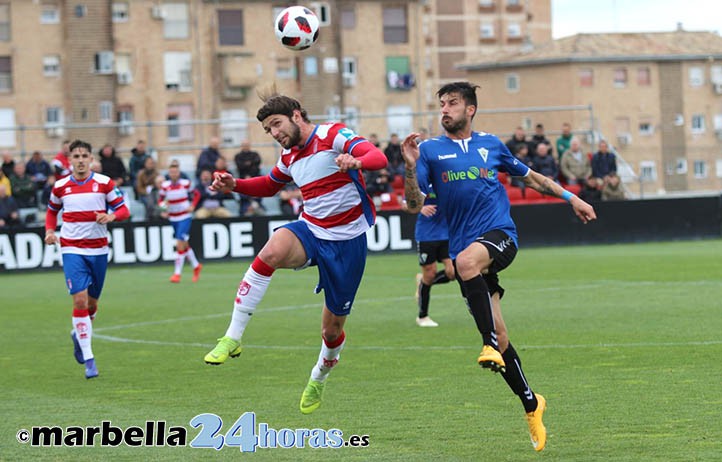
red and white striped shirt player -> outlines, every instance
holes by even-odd
[[[175,222],[192,218],[192,214],[189,210],[191,206],[195,207],[198,203],[199,199],[197,192],[192,188],[191,181],[187,179],[181,178],[175,182],[171,180],[165,180],[162,184],[159,193],[159,203],[166,203],[169,222]],[[191,193],[193,194],[193,202],[188,198]]]

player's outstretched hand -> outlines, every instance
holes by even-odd
[[[47,245],[53,245],[58,243],[59,242],[58,238],[55,233],[56,232],[47,232],[44,240]]]
[[[361,161],[349,154],[343,153],[336,157],[335,161],[339,168],[340,172],[346,172],[350,170],[356,170],[361,169]]]
[[[423,215],[430,218],[431,217],[435,214],[437,209],[436,205],[425,205],[421,208],[420,213]]]
[[[211,190],[221,192],[225,194],[229,193],[234,190],[235,184],[235,179],[230,173],[226,172],[215,172],[213,176],[214,180],[210,187]]]
[[[582,222],[586,224],[587,222],[597,219],[596,214],[592,206],[577,196],[574,196],[571,201],[571,204],[575,213]]]
[[[411,133],[406,137],[402,143],[401,148],[402,155],[404,159],[406,166],[411,168],[415,167],[417,161],[419,157],[419,149],[417,144],[416,139],[420,137],[420,133]]]

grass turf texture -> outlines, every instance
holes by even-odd
[[[530,445],[522,406],[501,378],[475,365],[481,340],[454,284],[433,287],[430,314],[441,326],[435,329],[415,327],[414,276],[418,269],[413,253],[369,257],[363,283],[346,328],[348,339],[341,361],[329,378],[321,408],[309,416],[300,415],[298,401],[318,354],[321,296],[312,294],[317,278],[315,269],[277,272],[245,335],[243,355],[216,368],[204,364],[203,356],[228,327],[235,289],[249,262],[206,263],[200,283],[191,284],[188,266],[180,286],[166,282],[172,266],[110,268],[95,328],[94,350],[101,376],[88,382],[73,358],[70,337],[70,297],[66,295],[61,272],[2,275],[0,382],[3,392],[0,425],[0,460],[203,460],[208,459],[389,461],[458,460],[636,461],[718,460],[722,451],[722,430],[720,425],[722,358],[722,240],[632,245],[522,249],[513,265],[502,273],[501,283],[508,290],[503,302],[506,322],[532,388],[547,397],[549,409],[544,418],[550,435],[544,453],[536,454]],[[238,454],[238,448],[208,449],[124,446],[84,448],[38,448],[16,442],[16,431],[34,426],[99,426],[104,419],[121,428],[160,420],[187,428],[189,441],[199,433],[188,422],[199,413],[214,413],[223,419],[222,433],[245,411],[252,411],[271,428],[339,428],[347,439],[351,434],[369,434],[369,447],[333,449],[260,449],[254,454]]]

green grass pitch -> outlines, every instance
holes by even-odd
[[[277,272],[245,335],[243,355],[215,368],[201,360],[228,326],[235,289],[249,262],[207,263],[200,282],[192,285],[188,266],[180,286],[167,283],[172,266],[110,267],[95,328],[94,349],[101,376],[89,382],[73,359],[69,336],[71,308],[61,272],[1,275],[0,347],[0,460],[254,460],[293,461],[316,460],[369,461],[710,461],[722,458],[722,240],[652,244],[522,249],[513,265],[500,276],[507,293],[503,301],[506,322],[532,388],[547,397],[549,408],[544,418],[549,434],[546,451],[538,455],[531,447],[521,405],[502,379],[474,364],[481,341],[453,283],[432,288],[431,315],[441,326],[434,329],[415,327],[414,276],[418,269],[415,254],[370,255],[363,283],[346,328],[348,340],[339,365],[330,376],[321,408],[307,417],[298,412],[298,401],[319,351],[322,296],[311,293],[317,279],[316,269]],[[38,448],[16,442],[16,432],[32,426],[98,426],[104,419],[121,428],[159,421],[188,428],[189,441],[199,432],[188,423],[197,414],[212,413],[223,419],[223,432],[247,410],[274,429],[342,429],[344,436],[369,434],[369,447],[332,449],[280,448],[240,454],[237,448],[208,449],[157,447]]]

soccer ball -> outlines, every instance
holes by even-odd
[[[319,32],[319,21],[314,12],[307,8],[302,6],[293,6],[285,9],[279,13],[275,20],[275,33],[278,40],[286,47],[293,50],[303,50],[308,48],[317,41]]]

